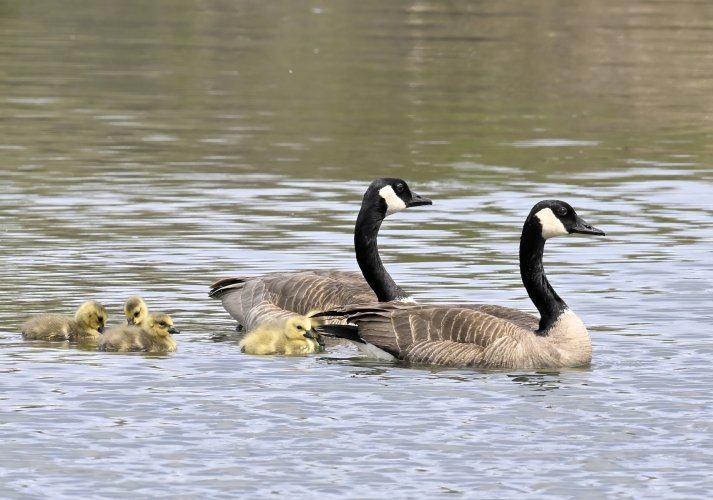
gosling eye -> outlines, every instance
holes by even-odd
[[[401,193],[403,193],[405,189],[405,187],[403,183],[398,183],[395,188],[395,191],[400,194]]]
[[[563,216],[567,215],[568,211],[566,207],[562,206],[561,206],[557,208],[557,213],[559,216]]]
[[[104,319],[102,316],[98,316],[97,318],[100,323],[103,323]]]
[[[164,321],[160,321],[162,322],[159,322],[159,326],[164,327],[166,327],[167,326],[165,322]]]
[[[133,316],[136,317],[138,317],[140,313],[139,311],[136,311]]]
[[[297,325],[296,328],[298,330],[303,330],[303,327],[301,325]]]

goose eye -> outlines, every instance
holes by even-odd
[[[100,323],[104,321],[102,320],[105,319],[101,316],[98,316],[98,318],[97,318]]]
[[[297,330],[303,330],[303,327],[300,325],[298,325],[296,326]]]
[[[402,194],[405,188],[404,184],[400,183],[398,183],[395,188],[396,192],[400,194],[401,192]]]
[[[164,327],[166,327],[166,323],[162,321],[160,323],[159,321],[159,326]]]
[[[567,215],[568,211],[566,207],[562,206],[560,206],[559,208],[558,206],[557,213],[558,215],[563,216]]]
[[[137,311],[134,313],[134,317],[138,317],[140,313],[141,312]]]

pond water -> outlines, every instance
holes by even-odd
[[[701,1],[608,0],[562,1],[260,1],[0,2],[0,429],[0,497],[142,497],[448,498],[706,498],[713,487],[712,335],[713,331],[713,168],[713,6]],[[383,259],[398,283],[420,301],[482,301],[533,310],[519,280],[516,255],[521,224],[532,205],[543,197],[569,201],[585,220],[607,232],[606,238],[568,237],[549,242],[545,258],[552,284],[589,327],[595,351],[591,368],[545,372],[426,369],[365,360],[349,345],[310,357],[252,357],[240,353],[233,322],[218,303],[207,298],[208,284],[220,277],[313,268],[356,269],[350,236],[363,191],[374,177],[399,176],[435,203],[396,215],[385,222],[379,240]],[[28,316],[42,312],[71,313],[83,299],[99,299],[109,310],[110,324],[120,324],[122,302],[133,293],[143,295],[152,309],[168,311],[181,331],[178,352],[168,355],[98,353],[63,344],[22,341],[19,327]]]

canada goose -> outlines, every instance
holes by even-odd
[[[585,326],[553,289],[547,279],[542,262],[545,241],[551,237],[574,233],[604,236],[604,232],[585,223],[569,204],[562,201],[546,200],[536,204],[525,221],[520,242],[520,270],[523,283],[529,296],[540,313],[540,318],[509,308],[487,305],[410,305],[396,303],[348,306],[339,310],[319,313],[318,316],[344,316],[350,324],[317,326],[317,331],[367,344],[372,351],[377,350],[385,357],[389,356],[409,362],[449,366],[466,366],[488,368],[551,368],[584,366],[590,364],[592,353],[591,340]]]
[[[124,306],[124,310],[128,325],[134,325],[141,326],[148,319],[149,315],[148,307],[142,298],[138,296],[132,296],[127,299]]]
[[[279,320],[262,324],[252,331],[246,334],[239,345],[243,353],[258,355],[269,355],[273,354],[290,355],[310,354],[320,351],[322,347],[318,335],[314,332],[310,319],[305,316],[292,316],[284,320]]]
[[[384,178],[373,181],[365,192],[355,226],[354,243],[357,262],[364,276],[355,272],[328,270],[272,273],[255,277],[242,277],[221,279],[210,286],[210,297],[220,299],[228,313],[248,332],[261,323],[283,320],[295,315],[305,315],[312,310],[324,310],[352,303],[399,300],[406,301],[411,299],[394,281],[384,267],[379,255],[377,244],[378,231],[385,217],[410,207],[433,204],[430,200],[413,193],[403,179]]]
[[[32,340],[89,340],[98,338],[103,331],[107,318],[106,310],[100,303],[90,300],[81,304],[75,313],[74,317],[57,314],[43,314],[35,316],[26,321],[22,328],[22,334],[25,339]]]
[[[99,340],[98,351],[112,351],[127,352],[132,351],[155,352],[174,352],[177,346],[171,335],[180,333],[174,326],[170,316],[162,313],[154,313],[149,315],[143,326],[124,325],[110,328]]]

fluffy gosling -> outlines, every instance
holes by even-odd
[[[75,340],[96,340],[104,330],[107,318],[106,310],[100,303],[90,300],[81,304],[73,317],[67,315],[53,314],[43,314],[35,316],[26,321],[22,328],[22,334],[25,339],[32,340],[48,340],[52,341]]]
[[[154,313],[149,315],[142,327],[129,325],[112,327],[99,339],[98,350],[105,351],[130,352],[134,351],[149,352],[171,352],[176,351],[177,345],[171,334],[181,333],[174,326],[170,316],[162,313]]]
[[[128,298],[124,306],[124,310],[127,321],[127,325],[132,325],[143,326],[144,322],[148,319],[149,315],[148,307],[144,301],[140,296],[133,296]]]
[[[315,353],[322,349],[322,345],[316,332],[314,332],[310,318],[303,316],[293,316],[285,321],[273,322],[262,325],[248,333],[239,344],[241,351],[248,354],[261,355],[279,354],[284,355],[299,355]]]

